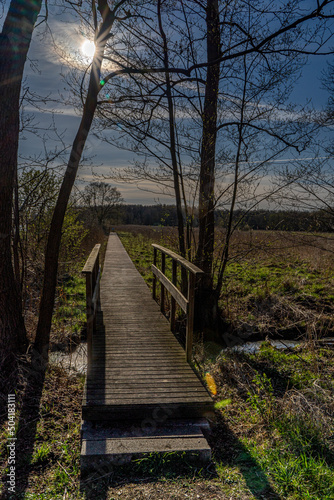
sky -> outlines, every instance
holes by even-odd
[[[68,91],[61,75],[68,73],[68,65],[61,57],[60,48],[82,60],[76,64],[85,66],[89,61],[82,55],[81,47],[86,38],[78,30],[75,22],[63,22],[61,16],[55,16],[50,8],[49,22],[57,48],[56,52],[50,41],[50,37],[43,35],[44,25],[35,31],[31,45],[25,69],[25,84],[33,91],[41,95],[57,99],[58,103],[48,103],[42,106],[44,113],[26,105],[26,112],[34,112],[36,122],[40,128],[46,128],[50,126],[53,116],[58,130],[66,144],[71,144],[73,140],[80,121],[80,116],[67,101]],[[87,154],[91,155],[94,168],[90,166],[80,167],[79,182],[80,187],[94,179],[94,174],[107,175],[111,168],[121,168],[130,164],[137,159],[135,155],[127,151],[123,151],[104,142],[90,134],[87,143]],[[310,99],[314,107],[318,109],[325,105],[328,98],[327,92],[321,88],[321,75],[326,66],[326,59],[322,57],[311,57],[304,68],[302,77],[296,86],[292,94],[292,99],[301,105]],[[155,188],[147,183],[140,190],[137,185],[122,184],[109,181],[114,185],[119,188],[126,203],[145,204],[164,203],[168,204],[173,203],[173,199],[166,195],[149,192]],[[43,149],[43,144],[41,140],[26,132],[20,142],[19,152],[21,156],[39,155]],[[54,148],[53,134],[48,132],[47,147]],[[57,114],[51,114],[52,107]]]

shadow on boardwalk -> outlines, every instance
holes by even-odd
[[[179,496],[170,496],[176,483],[192,483],[192,492],[196,495],[196,488],[198,487],[199,498],[217,499],[224,498],[220,484],[215,481],[209,481],[218,478],[218,474],[213,463],[203,468],[199,463],[184,456],[179,456],[168,454],[162,456],[154,455],[126,464],[119,463],[109,464],[101,464],[81,479],[80,488],[88,500],[105,500],[118,497],[121,487],[123,492],[121,498],[129,499],[132,491],[141,489],[139,498],[145,498],[145,490],[152,500],[161,500],[159,493],[151,494],[157,486],[152,484],[159,481],[159,485],[164,485],[164,491],[168,498],[184,498],[184,492]],[[259,464],[251,455],[229,426],[221,419],[215,427],[209,439],[216,462],[228,467],[238,467],[239,471],[243,478],[245,484],[244,495],[252,494],[256,500],[284,500],[273,488]],[[204,487],[208,487],[208,492],[203,491]],[[167,478],[168,482],[164,482]]]

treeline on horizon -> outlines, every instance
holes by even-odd
[[[334,232],[334,213],[329,213],[321,210],[313,211],[281,210],[280,211],[261,209],[256,211],[236,210],[233,218],[234,224],[239,220],[238,228],[242,230],[269,230],[292,231]],[[162,204],[160,205],[121,205],[116,208],[111,221],[112,224],[136,225],[159,226],[177,226],[177,221],[176,206]],[[216,226],[223,228],[227,226],[229,215],[228,210],[215,210],[215,216]],[[198,226],[198,219],[195,212],[193,223],[194,228]]]

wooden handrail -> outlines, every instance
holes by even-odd
[[[86,277],[86,306],[87,328],[87,345],[88,369],[91,365],[92,359],[92,344],[93,336],[96,330],[96,313],[100,308],[100,287],[101,267],[99,261],[99,255],[101,244],[96,244],[88,258],[82,271],[82,272]]]
[[[203,274],[203,271],[195,265],[186,259],[172,251],[168,249],[157,244],[152,244],[152,247],[158,250],[164,254],[170,257],[178,263],[187,270],[191,272],[196,275],[199,274]]]
[[[187,316],[186,341],[185,349],[187,362],[191,361],[193,338],[194,316],[194,312],[195,292],[197,277],[204,274],[202,270],[184,258],[172,251],[156,244],[152,244],[154,251],[154,262],[152,266],[153,278],[153,297],[156,301],[156,281],[158,278],[161,284],[160,304],[161,312],[165,312],[164,300],[165,294],[165,288],[171,295],[171,309],[170,318],[172,332],[175,328],[176,301]],[[177,265],[179,264],[189,273],[187,293],[187,298],[177,289]],[[165,274],[166,256],[172,258],[172,281],[169,280]],[[161,270],[157,266],[157,252],[161,251]]]

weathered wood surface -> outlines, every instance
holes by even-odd
[[[94,332],[96,328],[96,314],[100,304],[100,288],[101,268],[99,264],[99,254],[101,245],[97,243],[89,256],[82,271],[85,276],[86,282],[86,307],[87,329],[87,342],[88,362],[88,366],[91,366],[92,360],[92,340]]]
[[[195,308],[195,292],[197,277],[204,275],[203,271],[189,261],[166,248],[156,244],[152,244],[154,251],[154,262],[151,268],[153,273],[153,299],[156,300],[156,278],[160,281],[161,286],[160,303],[161,312],[164,312],[164,304],[165,288],[171,295],[171,308],[170,312],[171,326],[171,330],[175,331],[176,307],[176,301],[186,314],[187,319],[186,334],[186,358],[187,362],[191,362],[192,355],[193,341],[194,316]],[[187,297],[176,288],[177,276],[177,264],[181,265],[181,273],[184,286],[187,282]],[[166,261],[166,256],[172,258],[172,281],[165,275]],[[161,251],[161,270],[156,266],[157,262],[157,251]],[[189,276],[186,275],[189,270]]]
[[[92,273],[100,250],[101,245],[99,244],[97,244],[93,249],[86,262],[82,271],[82,273]]]
[[[213,407],[212,399],[193,370],[185,361],[184,351],[170,330],[169,323],[161,313],[158,305],[153,300],[147,286],[133,264],[116,234],[110,234],[101,282],[101,311],[97,318],[97,330],[93,337],[92,361],[88,371],[83,403],[83,419],[95,421],[136,421],[146,419],[158,420],[181,418],[195,418],[204,416],[211,412]]]
[[[103,463],[108,467],[112,463],[118,464],[127,462],[132,458],[139,457],[147,453],[181,452],[184,459],[185,453],[189,459],[197,457],[201,462],[209,462],[211,458],[211,450],[203,434],[209,427],[206,421],[200,419],[193,422],[185,421],[169,422],[162,427],[148,428],[139,427],[134,424],[130,426],[126,425],[111,426],[107,427],[102,424],[95,424],[94,427],[86,421],[82,427],[81,470],[89,472],[97,466],[100,470]]]
[[[180,264],[186,269],[190,271],[194,274],[199,275],[203,274],[203,271],[195,265],[176,253],[157,244],[152,244],[153,248],[157,249],[165,255],[167,255]]]
[[[176,299],[178,303],[184,312],[187,313],[188,309],[188,302],[179,290],[168,279],[156,266],[152,265],[151,269],[154,274],[159,280],[167,290],[172,295],[174,299]]]

